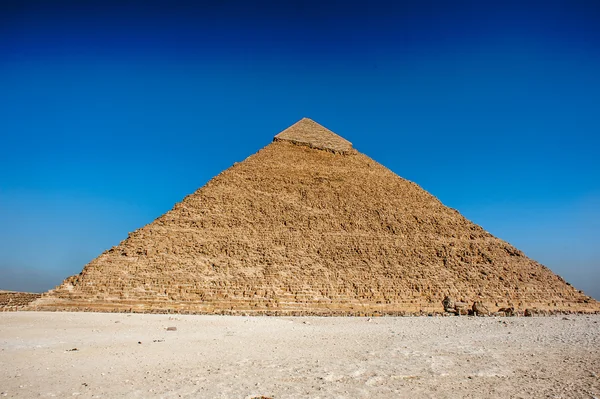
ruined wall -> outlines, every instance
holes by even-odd
[[[5,291],[0,291],[0,312],[5,311],[14,311],[23,309],[33,301],[41,297],[42,294],[34,293],[13,292]]]

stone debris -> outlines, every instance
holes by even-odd
[[[455,303],[453,299],[448,296],[445,296],[443,301],[442,302],[443,307],[445,312],[454,313],[455,313]]]
[[[177,327],[168,327],[167,326],[166,331],[177,331]]]
[[[414,183],[406,180],[353,148],[350,142],[309,119],[303,119],[276,136],[273,142],[253,155],[224,171],[148,225],[130,233],[126,239],[88,263],[80,274],[67,278],[62,284],[29,304],[26,308],[37,310],[74,310],[112,312],[277,315],[357,316],[458,314],[464,315],[475,312],[469,304],[478,301],[486,304],[488,312],[514,307],[516,313],[528,308],[551,312],[600,312],[600,304],[568,284],[561,278],[517,249],[471,222]],[[453,306],[441,303],[446,296],[458,299]]]
[[[501,316],[514,316],[516,315],[514,307],[503,307],[505,308],[499,308],[498,310],[498,314],[499,312]]]
[[[484,302],[477,301],[473,303],[472,308],[473,314],[476,316],[488,316],[490,313],[489,309],[482,303]]]
[[[456,302],[454,303],[455,313],[458,315],[469,315],[469,310],[468,303],[464,302]]]
[[[16,292],[8,291],[0,291],[0,311],[15,311],[19,310],[24,309],[33,301],[41,297],[43,294],[35,293]]]

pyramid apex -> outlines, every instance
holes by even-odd
[[[309,147],[343,153],[349,152],[352,148],[352,143],[316,122],[310,119],[305,117],[281,132],[274,137],[274,141],[288,141],[297,144],[309,146]]]

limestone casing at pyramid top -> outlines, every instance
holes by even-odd
[[[274,141],[288,141],[296,144],[305,145],[314,148],[326,150],[338,153],[346,153],[352,151],[352,143],[321,125],[308,118],[304,118],[281,132],[274,137]]]

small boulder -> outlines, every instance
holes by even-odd
[[[527,308],[526,310],[525,308],[524,315],[526,317],[532,317],[534,315],[534,311],[531,309]]]
[[[473,314],[476,316],[480,316],[489,315],[489,310],[482,302],[478,301],[475,301],[472,306]]]
[[[177,331],[177,327],[167,327],[167,329],[165,330],[170,331]]]
[[[469,313],[468,304],[465,302],[460,302],[458,301],[454,303],[455,313],[458,315],[468,315]]]
[[[449,296],[445,296],[442,302],[444,309],[445,312],[454,313],[455,311],[455,304],[454,300],[450,297]]]
[[[511,316],[509,317],[515,316],[515,311],[513,307],[506,307],[504,308],[500,308],[498,311],[498,312],[503,313],[504,316]]]

